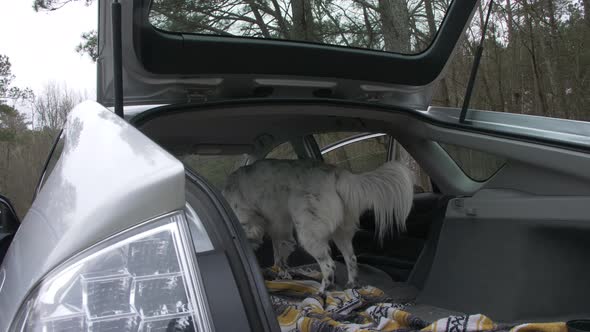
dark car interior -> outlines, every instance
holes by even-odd
[[[203,173],[203,163],[191,164],[183,156],[201,154],[220,168],[226,167],[218,156],[226,154],[233,158],[224,171],[226,175],[239,166],[264,158],[279,145],[291,140],[298,158],[307,152],[312,159],[317,148],[302,138],[325,132],[387,133],[402,145],[429,177],[433,185],[429,192],[416,192],[412,211],[407,221],[407,232],[388,237],[380,247],[375,239],[372,213],[368,210],[360,219],[360,228],[353,241],[360,268],[359,277],[362,282],[376,286],[398,301],[413,303],[407,310],[431,321],[459,313],[484,313],[501,322],[556,321],[588,316],[587,296],[590,292],[590,270],[586,257],[590,249],[588,215],[590,188],[587,173],[570,166],[588,164],[587,157],[567,149],[451,129],[429,121],[413,113],[375,110],[365,105],[319,105],[263,102],[244,106],[163,108],[139,117],[135,123],[140,130],[184,161],[186,165],[215,184],[219,175]],[[468,173],[467,157],[462,164],[446,145],[456,145],[496,156],[502,161],[484,177]],[[273,264],[272,246],[267,239],[256,253],[261,270]],[[289,259],[290,266],[313,264],[313,259],[299,248]],[[331,255],[338,261],[336,285],[346,277],[339,251],[334,248]],[[522,145],[527,145],[525,154]]]
[[[421,193],[415,195],[414,204],[412,211],[406,222],[408,230],[403,234],[398,234],[385,240],[382,247],[375,241],[374,228],[374,219],[372,211],[365,212],[360,221],[360,228],[356,234],[353,243],[358,263],[369,265],[384,271],[395,281],[405,282],[414,268],[425,247],[430,246],[435,249],[440,227],[449,198],[441,194],[431,193]],[[257,249],[257,257],[262,268],[273,266],[273,257],[272,244],[269,238],[266,238],[261,248]],[[314,259],[299,247],[291,256],[289,262],[291,266],[298,266],[315,263]],[[333,246],[332,251],[335,260],[345,263],[337,249]]]

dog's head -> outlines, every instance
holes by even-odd
[[[264,230],[263,219],[250,208],[247,205],[244,201],[241,194],[237,191],[232,190],[226,187],[222,193],[229,204],[245,232],[246,236],[254,250],[258,249],[263,242]]]

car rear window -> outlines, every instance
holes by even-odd
[[[288,0],[153,0],[149,16],[150,23],[155,27],[165,31],[215,35],[301,41],[410,54],[420,53],[428,48],[435,36],[447,11],[450,1],[426,0],[349,0],[327,1]]]
[[[206,178],[212,184],[219,189],[223,188],[229,175],[240,167],[246,164],[248,158],[248,154],[226,155],[210,155],[188,154],[177,156],[184,164],[186,166]]]

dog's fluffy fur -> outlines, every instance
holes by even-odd
[[[353,251],[352,240],[358,226],[360,215],[366,210],[374,210],[377,236],[380,241],[395,228],[401,231],[405,230],[405,221],[411,209],[413,196],[413,183],[410,170],[398,162],[388,162],[376,170],[360,174],[354,174],[349,171],[315,161],[262,160],[239,169],[230,175],[223,192],[243,227],[248,238],[256,248],[261,242],[265,233],[271,237],[273,246],[275,265],[280,268],[285,278],[289,278],[286,268],[287,259],[295,247],[293,228],[300,245],[318,261],[323,277],[321,290],[325,290],[333,281],[334,263],[330,255],[329,240],[333,241],[344,257],[348,272],[348,286],[354,287],[356,283],[357,269],[356,258]]]

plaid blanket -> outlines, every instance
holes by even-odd
[[[329,291],[324,294],[319,294],[321,275],[318,271],[307,269],[293,269],[289,270],[293,280],[278,280],[278,269],[270,268],[264,271],[266,283],[279,324],[283,332],[349,332],[394,331],[399,332],[414,331],[437,332],[497,332],[501,331],[518,332],[567,332],[564,322],[520,324],[497,324],[484,315],[480,314],[448,317],[432,322],[425,321],[403,310],[413,303],[394,303],[380,290],[371,286],[367,286],[356,289],[348,289],[337,291]]]

